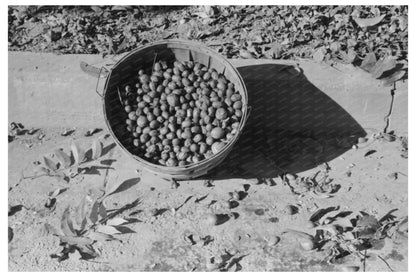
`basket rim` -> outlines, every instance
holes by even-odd
[[[115,63],[109,71],[108,75],[107,75],[104,87],[102,101],[104,113],[105,121],[108,129],[117,144],[127,153],[133,158],[141,163],[156,170],[160,168],[166,170],[174,171],[187,170],[191,170],[199,168],[204,165],[210,164],[213,160],[217,159],[226,152],[231,150],[231,149],[235,144],[242,133],[248,118],[250,107],[248,104],[248,93],[243,79],[238,71],[227,59],[216,52],[214,50],[203,44],[198,42],[178,39],[168,39],[166,40],[160,40],[142,46],[132,50]],[[160,45],[171,44],[169,43],[184,44],[198,48],[199,47],[209,52],[210,55],[220,60],[232,69],[233,72],[236,76],[241,85],[247,102],[243,104],[243,112],[237,133],[233,137],[220,151],[210,157],[189,165],[171,167],[150,162],[141,157],[130,152],[119,140],[115,135],[107,116],[107,112],[105,106],[105,96],[108,90],[108,84],[112,74],[112,71],[123,62],[136,53],[145,49]]]

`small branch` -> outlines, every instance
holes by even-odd
[[[366,262],[367,254],[367,250],[365,250],[363,261],[363,272],[366,272]]]

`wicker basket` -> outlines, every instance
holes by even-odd
[[[240,135],[246,122],[248,114],[248,108],[247,104],[248,100],[247,91],[243,81],[237,70],[224,58],[212,50],[201,44],[193,42],[180,40],[165,40],[150,44],[132,51],[126,55],[114,65],[107,76],[102,97],[103,108],[106,123],[110,133],[114,138],[116,142],[128,155],[137,161],[140,167],[157,175],[163,178],[180,180],[191,179],[205,174],[223,161],[230,151]],[[234,83],[236,91],[239,91],[242,97],[242,117],[237,134],[216,154],[195,164],[184,166],[170,167],[154,164],[134,154],[131,136],[125,127],[125,120],[127,116],[120,102],[118,90],[136,75],[139,68],[151,68],[154,62],[155,58],[159,60],[173,61],[174,60],[199,62],[210,68],[216,69],[218,73],[223,73],[226,78]]]

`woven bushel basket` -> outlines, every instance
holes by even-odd
[[[212,50],[201,44],[193,42],[178,40],[165,40],[150,44],[132,51],[115,64],[108,74],[105,84],[102,98],[105,120],[109,130],[118,145],[131,157],[137,161],[140,167],[165,179],[171,179],[182,180],[191,179],[205,174],[223,161],[230,151],[240,135],[247,120],[248,108],[247,103],[248,99],[246,87],[238,71],[224,58]],[[155,60],[164,60],[171,64],[175,59],[181,62],[188,61],[198,62],[210,68],[214,68],[218,73],[222,73],[226,78],[234,84],[235,88],[242,96],[242,116],[237,134],[216,154],[197,163],[184,166],[169,167],[155,164],[148,161],[134,154],[134,148],[131,135],[127,130],[125,122],[128,117],[119,98],[118,90],[124,90],[124,86],[137,76],[139,69],[151,69]]]

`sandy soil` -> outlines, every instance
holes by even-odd
[[[103,125],[103,119],[96,124],[102,131],[88,138],[83,135],[89,129],[81,122],[75,132],[65,137],[61,135],[63,128],[70,128],[74,125],[46,124],[40,119],[26,117],[31,126],[26,124],[24,115],[18,112],[21,106],[9,106],[9,122],[19,120],[28,128],[41,128],[35,135],[24,134],[9,143],[9,204],[14,207],[9,217],[9,226],[13,231],[13,237],[9,245],[9,271],[201,271],[214,270],[208,262],[212,257],[226,264],[219,269],[231,271],[342,271],[346,265],[360,266],[360,271],[408,271],[407,237],[397,236],[383,239],[378,246],[368,250],[365,265],[357,257],[350,255],[331,264],[322,261],[325,256],[323,251],[306,251],[301,248],[296,238],[282,232],[288,228],[303,231],[313,235],[314,231],[307,228],[307,221],[313,212],[320,208],[339,206],[341,211],[365,212],[379,219],[389,212],[398,219],[408,215],[407,160],[400,156],[401,145],[398,140],[391,142],[372,139],[372,135],[381,130],[366,131],[369,141],[358,145],[357,149],[348,148],[327,161],[330,168],[329,177],[341,188],[330,198],[318,198],[309,194],[299,198],[277,177],[273,178],[275,185],[256,184],[253,179],[235,178],[213,178],[212,186],[204,186],[204,178],[190,181],[181,181],[178,188],[172,188],[170,183],[142,171],[114,142]],[[81,259],[78,253],[70,254],[69,259],[59,262],[49,256],[60,251],[59,238],[45,231],[45,222],[59,229],[62,215],[67,206],[72,212],[84,196],[94,200],[102,195],[106,178],[108,185],[118,184],[127,179],[139,177],[141,182],[123,191],[109,196],[104,202],[106,209],[115,209],[140,198],[139,205],[124,212],[122,216],[136,219],[134,223],[127,224],[135,233],[115,235],[120,241],[96,242],[93,247],[101,254],[97,258],[87,261]],[[85,148],[98,136],[106,147],[103,156],[88,166],[96,166],[94,171],[71,178],[68,183],[46,176],[33,179],[21,179],[22,175],[33,176],[33,163],[57,148],[63,148],[68,154],[70,140],[76,140]],[[207,213],[235,215],[218,226],[209,226],[204,218]],[[242,191],[246,194],[237,207],[230,209],[227,204],[229,192]],[[45,208],[48,194],[58,188],[67,189],[57,196],[55,209]],[[314,166],[295,173],[300,177],[310,176],[321,170],[321,166]],[[297,206],[298,212],[290,216],[286,209],[288,204]],[[9,72],[18,72],[19,66],[11,64]],[[15,88],[10,101],[15,101],[19,89]],[[273,246],[271,242],[275,235],[281,240]],[[363,156],[370,150],[376,150],[372,155]],[[37,139],[40,133],[46,134],[41,140]],[[155,216],[153,212],[155,208],[160,212]],[[389,177],[396,172],[397,179]],[[407,135],[403,132],[396,135]]]

